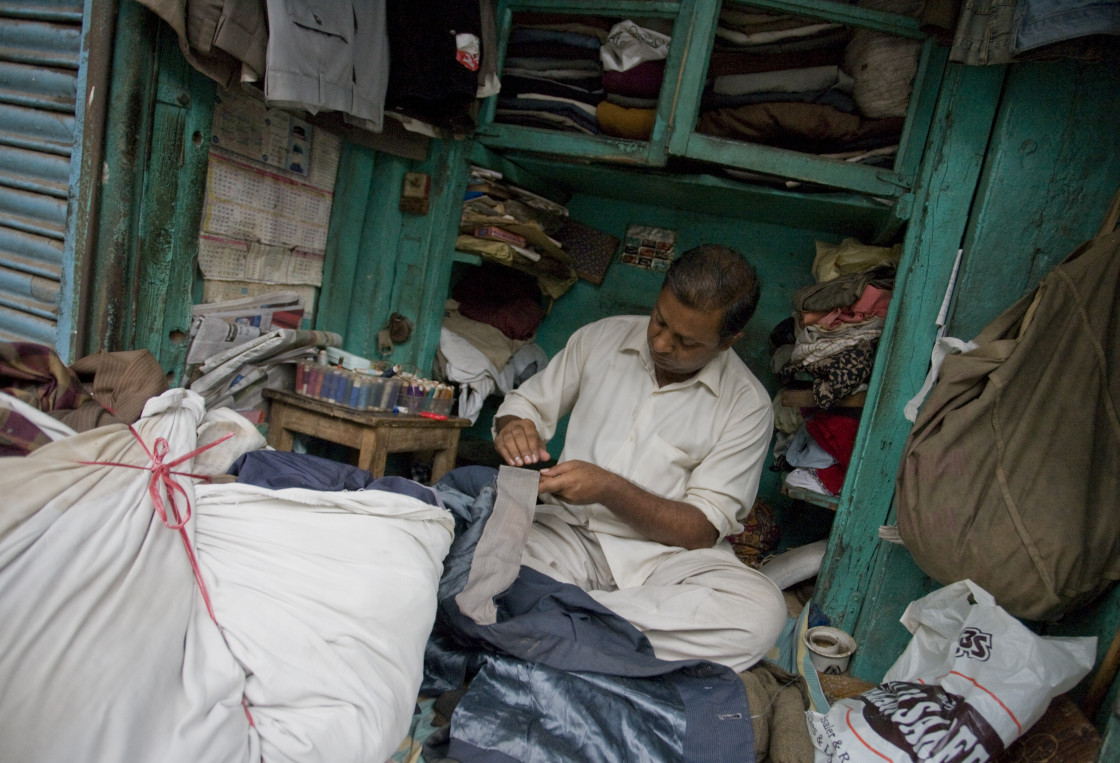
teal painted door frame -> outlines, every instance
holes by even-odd
[[[847,477],[817,585],[816,601],[840,628],[852,632],[860,646],[851,664],[852,674],[876,681],[904,648],[908,634],[897,621],[907,603],[930,588],[905,551],[879,539],[879,528],[892,522],[892,502],[896,472],[911,424],[902,416],[905,404],[924,383],[936,331],[936,321],[961,243],[984,157],[1005,73],[1004,67],[967,67],[952,64],[946,70],[922,169],[915,190],[914,212],[908,226],[895,291],[901,298],[893,300],[882,339]]]
[[[86,354],[100,350],[148,349],[160,362],[172,385],[181,383],[189,340],[191,309],[195,295],[197,244],[204,197],[215,85],[188,65],[179,51],[173,33],[145,8],[130,1],[120,6],[113,55],[95,263],[89,285]]]

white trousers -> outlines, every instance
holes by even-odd
[[[739,673],[753,666],[773,647],[786,622],[787,612],[782,593],[770,579],[741,562],[734,554],[714,548],[682,551],[664,560],[641,586],[619,589],[594,534],[551,515],[538,513],[532,524],[521,563],[560,581],[573,584],[588,592],[598,602],[631,623],[646,635],[659,659],[703,659],[726,665]]]

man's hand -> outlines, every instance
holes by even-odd
[[[519,467],[552,459],[546,450],[534,423],[530,420],[510,416],[501,418],[496,421],[497,434],[495,438],[495,448],[508,465]]]
[[[667,499],[651,493],[614,473],[588,462],[573,460],[540,470],[539,491],[574,505],[601,504],[636,530],[652,540],[667,545],[692,549],[712,547],[718,539],[717,531],[698,508],[686,502]]]
[[[553,467],[542,469],[540,473],[539,493],[548,493],[568,503],[579,505],[595,503],[604,503],[611,490],[611,485],[622,478],[587,461],[565,461]]]

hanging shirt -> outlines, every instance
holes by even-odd
[[[265,97],[271,106],[304,109],[313,114],[323,111],[338,111],[364,121],[372,130],[381,131],[389,70],[389,49],[384,1],[309,4],[292,0],[267,0],[268,34],[265,80]]]

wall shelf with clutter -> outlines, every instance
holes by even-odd
[[[781,386],[775,402],[774,470],[781,472],[781,492],[788,497],[835,510],[839,504],[868,396],[867,392],[894,291],[902,246],[885,247],[868,245],[847,238],[837,245],[818,242],[812,270],[813,282],[796,290],[791,298],[791,316],[778,324],[770,336],[771,366]]]
[[[499,4],[498,29],[502,78],[502,92],[483,101],[476,138],[487,146],[505,152],[539,154],[583,164],[601,162],[652,167],[678,166],[677,171],[689,172],[688,161],[708,164],[722,178],[785,187],[823,188],[896,200],[911,189],[928,133],[946,55],[921,28],[917,19],[899,12],[908,6],[889,0],[854,5],[823,0],[698,0],[676,3],[507,1]],[[598,60],[594,58],[594,39],[601,41]]]
[[[877,196],[896,198],[912,187],[929,129],[946,55],[920,27],[918,19],[896,12],[910,8],[905,3],[883,0],[849,4],[814,0],[728,0],[697,16],[684,73],[700,96],[682,100],[675,113],[670,153],[740,169],[731,176],[781,178]]]
[[[584,1],[513,0],[499,3],[497,26],[499,45],[501,92],[483,102],[476,137],[488,146],[506,150],[540,152],[581,160],[607,161],[633,165],[656,166],[666,164],[669,123],[674,105],[672,88],[665,86],[683,62],[695,0],[679,2],[639,2],[624,0],[604,4]],[[601,51],[611,32],[624,35],[627,21],[636,32],[635,16],[657,29],[640,28],[647,35],[642,42],[629,35],[627,41],[656,49],[657,59],[640,66],[637,77],[603,68]],[[639,115],[605,101],[605,90],[616,85],[643,106]],[[634,82],[616,82],[630,76]]]

